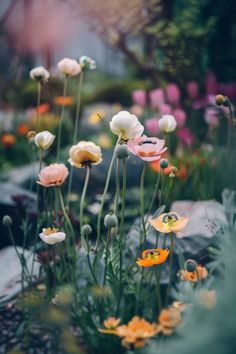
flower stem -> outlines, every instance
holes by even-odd
[[[166,294],[166,299],[165,304],[167,305],[168,300],[170,293],[169,295],[171,288],[172,278],[173,272],[173,268],[174,252],[174,236],[172,232],[171,231],[170,237],[171,241],[170,250],[170,256],[169,277],[169,281]]]
[[[146,231],[144,214],[145,210],[144,201],[144,184],[146,171],[147,163],[145,162],[144,164],[142,173],[140,183],[140,211],[141,217],[142,231],[142,235],[141,248],[143,248],[143,246],[146,240],[147,234],[146,236]]]
[[[109,247],[111,235],[111,228],[109,228],[108,231],[106,243],[105,260],[104,279],[103,277],[103,287],[105,287],[106,283],[106,279],[107,269],[109,254]]]
[[[56,161],[58,162],[59,160],[61,144],[62,125],[63,123],[65,111],[65,106],[64,104],[62,105],[60,121],[58,130],[57,145],[57,156]],[[64,78],[63,96],[64,97],[66,97],[67,92],[67,88],[68,78],[66,74]]]
[[[227,97],[226,99],[227,105],[229,109],[229,113],[228,126],[228,131],[227,142],[228,152],[230,152],[232,140],[232,136],[233,122],[233,112],[231,103],[229,99]]]
[[[87,165],[86,170],[86,176],[83,189],[80,203],[80,214],[79,218],[80,222],[80,228],[82,228],[83,224],[83,215],[84,203],[87,189],[90,175],[90,167],[91,166]]]
[[[157,178],[155,185],[155,188],[152,198],[148,212],[147,216],[145,220],[145,223],[147,223],[147,221],[151,213],[156,197],[158,190],[159,187],[161,174],[159,172]]]
[[[101,219],[103,211],[105,200],[109,186],[113,166],[116,154],[116,147],[119,143],[121,139],[120,137],[119,137],[116,144],[110,164],[107,175],[104,191],[103,193],[97,220],[97,238],[95,248],[96,251],[98,248],[100,243],[101,233]]]
[[[36,132],[40,131],[39,130],[40,116],[40,114],[39,109],[41,97],[41,84],[39,80],[37,83],[37,111],[36,126]]]
[[[120,189],[120,181],[119,177],[120,167],[120,159],[117,158],[116,165],[116,186],[115,201],[114,214],[117,215],[118,207],[119,203]]]
[[[60,203],[64,217],[72,234],[73,239],[74,237],[74,230],[68,215],[66,211],[65,206],[63,201],[63,197],[61,192],[60,187],[57,187],[58,194]]]

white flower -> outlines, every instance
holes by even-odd
[[[87,56],[81,56],[79,60],[80,66],[81,64],[82,69],[87,69],[92,70],[96,69],[96,64],[95,60],[94,60],[91,58]]]
[[[34,141],[37,147],[39,147],[39,149],[44,150],[48,149],[52,144],[55,138],[55,135],[54,135],[48,131],[44,131],[37,133],[34,138]]]
[[[164,115],[159,121],[159,123],[160,131],[166,133],[172,132],[176,129],[177,125],[177,123],[175,117],[172,115]]]
[[[70,148],[69,153],[70,159],[68,160],[72,166],[74,166],[78,168],[86,167],[88,165],[96,165],[102,162],[102,157],[101,148],[97,145],[90,141],[80,141],[78,144],[74,145]]]
[[[133,114],[131,114],[127,111],[120,111],[119,113],[113,116],[111,121],[110,122],[110,128],[113,133],[125,140],[133,139],[141,136],[144,130],[144,128],[140,122],[139,122],[137,117]]]
[[[59,232],[58,229],[52,228],[43,228],[42,232],[39,235],[40,238],[46,243],[52,245],[56,243],[62,242],[65,239],[66,235],[64,232]]]
[[[29,76],[30,74],[31,79],[38,81],[44,82],[48,81],[48,80],[50,76],[49,72],[42,66],[40,66],[31,70]]]
[[[65,75],[71,76],[75,76],[79,74],[81,71],[81,67],[79,63],[76,60],[68,58],[63,58],[57,65],[57,66],[60,72],[61,73]]]

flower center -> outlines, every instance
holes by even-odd
[[[173,227],[174,225],[179,219],[177,215],[173,213],[168,213],[170,214],[167,214],[163,217],[162,222],[166,224],[167,224],[168,227]]]
[[[147,253],[146,258],[148,259],[157,260],[159,258],[160,254],[160,252],[156,251],[149,251],[151,252]]]
[[[55,228],[49,228],[51,227],[44,229],[44,235],[49,236],[51,234],[55,233],[59,231],[59,229]]]
[[[150,140],[145,140],[147,141],[144,141],[138,144],[141,146],[145,144],[151,144],[156,145],[156,142],[154,142]]]

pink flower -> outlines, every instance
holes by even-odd
[[[156,135],[158,134],[160,130],[159,127],[158,119],[156,118],[152,118],[145,120],[144,124],[146,129],[147,129],[151,134]]]
[[[180,97],[181,95],[180,90],[176,84],[172,83],[168,85],[167,85],[166,89],[166,93],[167,99],[170,104],[177,105],[179,103]]]
[[[146,92],[143,90],[135,90],[134,92],[133,90],[132,97],[133,103],[138,105],[142,107],[145,107],[146,105]]]
[[[189,97],[192,99],[197,99],[199,95],[199,87],[197,82],[193,81],[192,81],[188,83],[186,89],[187,87],[187,92]]]
[[[189,146],[192,145],[195,139],[195,137],[193,133],[191,132],[189,128],[185,127],[181,128],[177,133],[178,137],[181,139],[184,144]]]
[[[164,91],[161,89],[157,89],[150,91],[149,95],[150,101],[150,102],[152,109],[158,109],[160,104],[164,103],[165,99]]]
[[[163,104],[160,104],[159,108],[159,112],[161,116],[164,115],[171,114],[172,110],[171,106],[165,103],[161,103]]]
[[[216,77],[213,73],[209,72],[211,73],[208,73],[206,77],[206,81],[205,84],[207,93],[210,94],[216,95],[218,92],[218,85]]]
[[[177,122],[177,126],[179,127],[183,127],[185,125],[186,119],[186,112],[184,110],[180,109],[175,109],[173,112],[173,114]]]
[[[212,127],[217,127],[219,124],[219,119],[218,110],[214,107],[207,107],[204,113],[204,118],[207,124]]]
[[[162,154],[167,150],[167,148],[163,148],[165,144],[165,140],[156,138],[154,137],[148,137],[144,135],[144,136],[134,139],[128,141],[128,148],[130,152],[137,156],[138,156],[145,161],[155,161],[160,159]]]
[[[63,184],[65,180],[69,174],[68,168],[63,164],[61,163],[54,163],[42,169],[39,174],[39,181],[37,181],[37,183],[45,187],[59,186],[59,185]]]

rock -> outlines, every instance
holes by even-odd
[[[12,169],[10,171],[4,172],[0,175],[0,180],[10,182],[19,186],[22,186],[29,187],[31,179],[33,178],[35,182],[38,176],[39,166],[39,162],[34,163],[36,164],[31,164],[23,165],[23,166]]]

